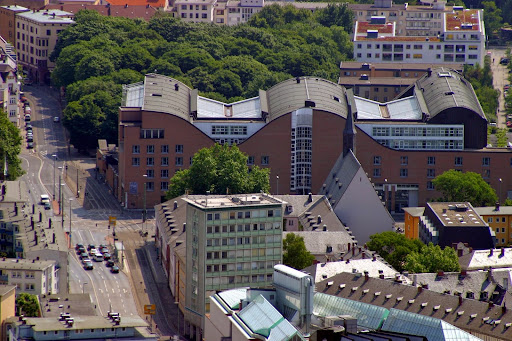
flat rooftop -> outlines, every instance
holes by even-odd
[[[13,269],[16,270],[36,270],[41,271],[51,266],[56,264],[56,261],[52,260],[21,259],[9,258],[0,258],[0,269],[5,270]]]
[[[464,9],[459,11],[455,11],[452,13],[446,13],[445,19],[446,21],[445,23],[446,31],[480,31],[480,13],[478,9]]]
[[[183,200],[190,204],[198,207],[202,209],[227,208],[232,207],[250,206],[269,205],[283,205],[283,201],[269,195],[259,193],[257,194],[235,195],[193,195],[183,198]]]
[[[463,203],[455,203],[435,202],[431,202],[426,204],[431,207],[432,211],[436,214],[443,225],[448,227],[453,226],[461,227],[468,226],[486,226],[486,224],[479,215],[474,209],[469,202]]]

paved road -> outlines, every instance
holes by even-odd
[[[506,128],[506,116],[504,104],[504,85],[509,83],[508,79],[509,75],[507,66],[499,63],[500,59],[505,56],[506,49],[493,49],[489,50],[491,53],[491,57],[493,61],[491,67],[493,74],[493,84],[494,88],[500,91],[499,102],[499,109],[497,117],[497,126],[500,128]]]

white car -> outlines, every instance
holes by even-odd
[[[53,120],[53,122],[57,123],[60,122],[60,117],[54,117]]]

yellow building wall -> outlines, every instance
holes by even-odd
[[[405,237],[409,239],[419,239],[419,217],[413,216],[406,212],[405,211],[404,221]]]
[[[496,247],[507,246],[512,246],[512,216],[508,215],[482,215],[482,219],[488,224],[495,233],[496,237]]]
[[[4,332],[4,323],[6,319],[10,317],[15,316],[15,291],[13,286],[13,290],[10,290],[7,294],[0,297],[0,321],[1,325],[0,332],[0,340],[6,339],[6,336]]]

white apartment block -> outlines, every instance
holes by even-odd
[[[214,10],[217,0],[177,0],[174,5],[178,17],[184,21],[191,22],[213,22],[214,14]]]
[[[1,36],[0,39],[0,94],[0,103],[2,103],[2,108],[9,118],[10,121],[16,124],[17,122],[19,112],[19,108],[18,104],[20,85],[17,78],[17,68],[16,57],[13,46],[5,41]]]
[[[397,32],[398,22],[386,22],[384,17],[372,17],[370,22],[362,21],[356,22],[354,32],[354,60],[372,63],[385,62],[428,63],[442,64],[446,63],[477,64],[483,65],[485,53],[485,31],[483,23],[483,11],[478,9],[465,9],[459,8],[448,13],[443,13],[443,21],[440,35],[430,36],[401,35]]]
[[[227,12],[227,25],[236,25],[241,23],[245,23],[255,14],[262,10],[265,5],[264,0],[243,0],[239,1],[228,1],[226,6]]]
[[[16,14],[16,46],[18,62],[26,67],[32,79],[38,82],[48,80],[49,76],[55,65],[49,58],[55,47],[58,38],[58,34],[74,21],[70,17],[74,14],[58,10],[52,10],[38,11],[35,10],[27,12]]]
[[[56,262],[52,261],[6,258],[0,259],[0,284],[16,285],[16,295],[23,292],[36,295],[51,294],[55,294],[59,292],[58,287],[58,271],[55,266]]]

